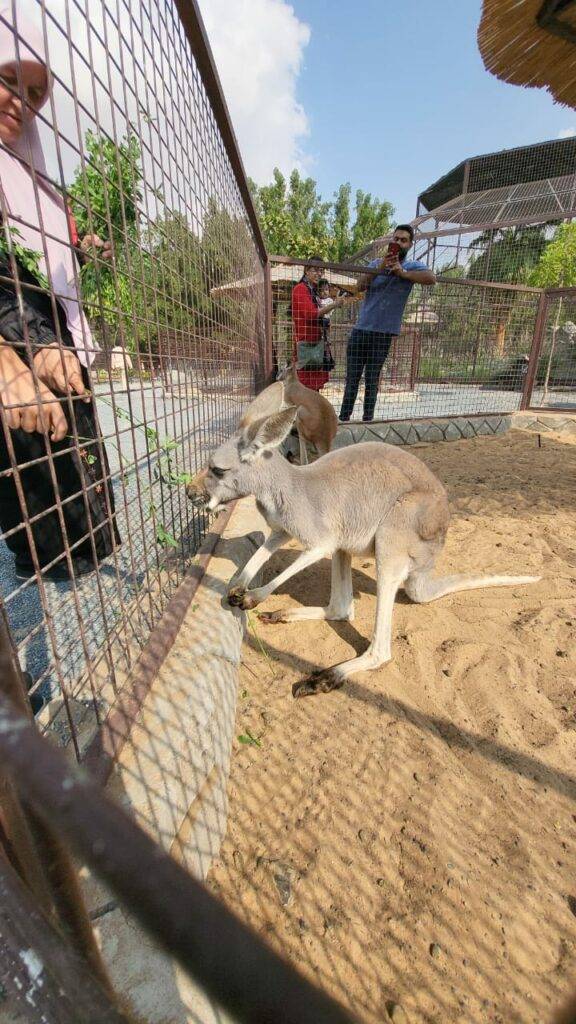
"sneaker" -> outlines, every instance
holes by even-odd
[[[70,581],[70,575],[67,562],[63,561],[56,564],[49,569],[42,572],[43,578],[53,581]],[[15,574],[17,579],[24,581],[32,579],[37,580],[35,570],[31,561],[26,559],[17,558],[15,564]],[[95,571],[95,567],[94,563],[82,557],[72,559],[73,569],[73,576],[77,577],[91,574]]]

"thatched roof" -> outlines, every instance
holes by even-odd
[[[518,85],[547,88],[558,102],[576,108],[576,3],[572,0],[484,0],[482,16],[478,32],[479,49],[486,68],[501,80]]]

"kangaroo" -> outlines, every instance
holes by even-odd
[[[353,673],[375,669],[391,659],[392,613],[397,590],[401,587],[415,603],[428,602],[457,591],[486,587],[520,585],[538,581],[541,577],[457,575],[435,578],[431,573],[444,544],[449,522],[447,491],[433,473],[412,453],[381,442],[362,443],[330,452],[309,466],[293,466],[276,451],[296,421],[297,408],[283,408],[278,384],[273,384],[258,396],[245,413],[235,434],[217,448],[205,469],[187,486],[187,496],[213,512],[238,498],[253,494],[272,532],[247,563],[227,595],[230,605],[252,610],[298,572],[324,558],[331,558],[331,589],[328,605],[267,612],[258,616],[263,623],[286,623],[309,619],[352,620],[354,613],[351,565],[352,555],[375,556],[377,580],[377,600],[374,632],[367,650],[359,656],[326,669],[320,669],[293,685],[294,698],[338,689]],[[290,566],[265,585],[253,590],[246,589],[258,571],[291,536],[305,548]]]
[[[306,441],[314,444],[320,457],[329,452],[337,432],[338,420],[331,403],[321,394],[306,387],[299,381],[295,365],[290,363],[278,374],[278,381],[282,381],[284,389],[284,404],[297,407],[296,427],[298,432],[300,451],[300,464],[305,466],[308,462]]]

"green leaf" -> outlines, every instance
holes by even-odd
[[[245,733],[238,735],[238,740],[241,744],[262,747],[262,745],[259,739],[253,736],[251,732],[247,729]]]
[[[178,542],[172,534],[166,530],[165,526],[161,523],[158,523],[156,531],[156,539],[159,544],[163,546],[169,546],[175,548],[179,546]]]

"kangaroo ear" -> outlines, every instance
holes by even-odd
[[[245,462],[252,462],[263,454],[264,452],[278,447],[286,437],[294,424],[298,410],[295,405],[250,424],[243,432],[240,447],[240,461]]]
[[[283,404],[284,387],[282,381],[277,381],[262,391],[251,403],[246,410],[240,422],[239,427],[242,431],[250,425],[280,410]]]

